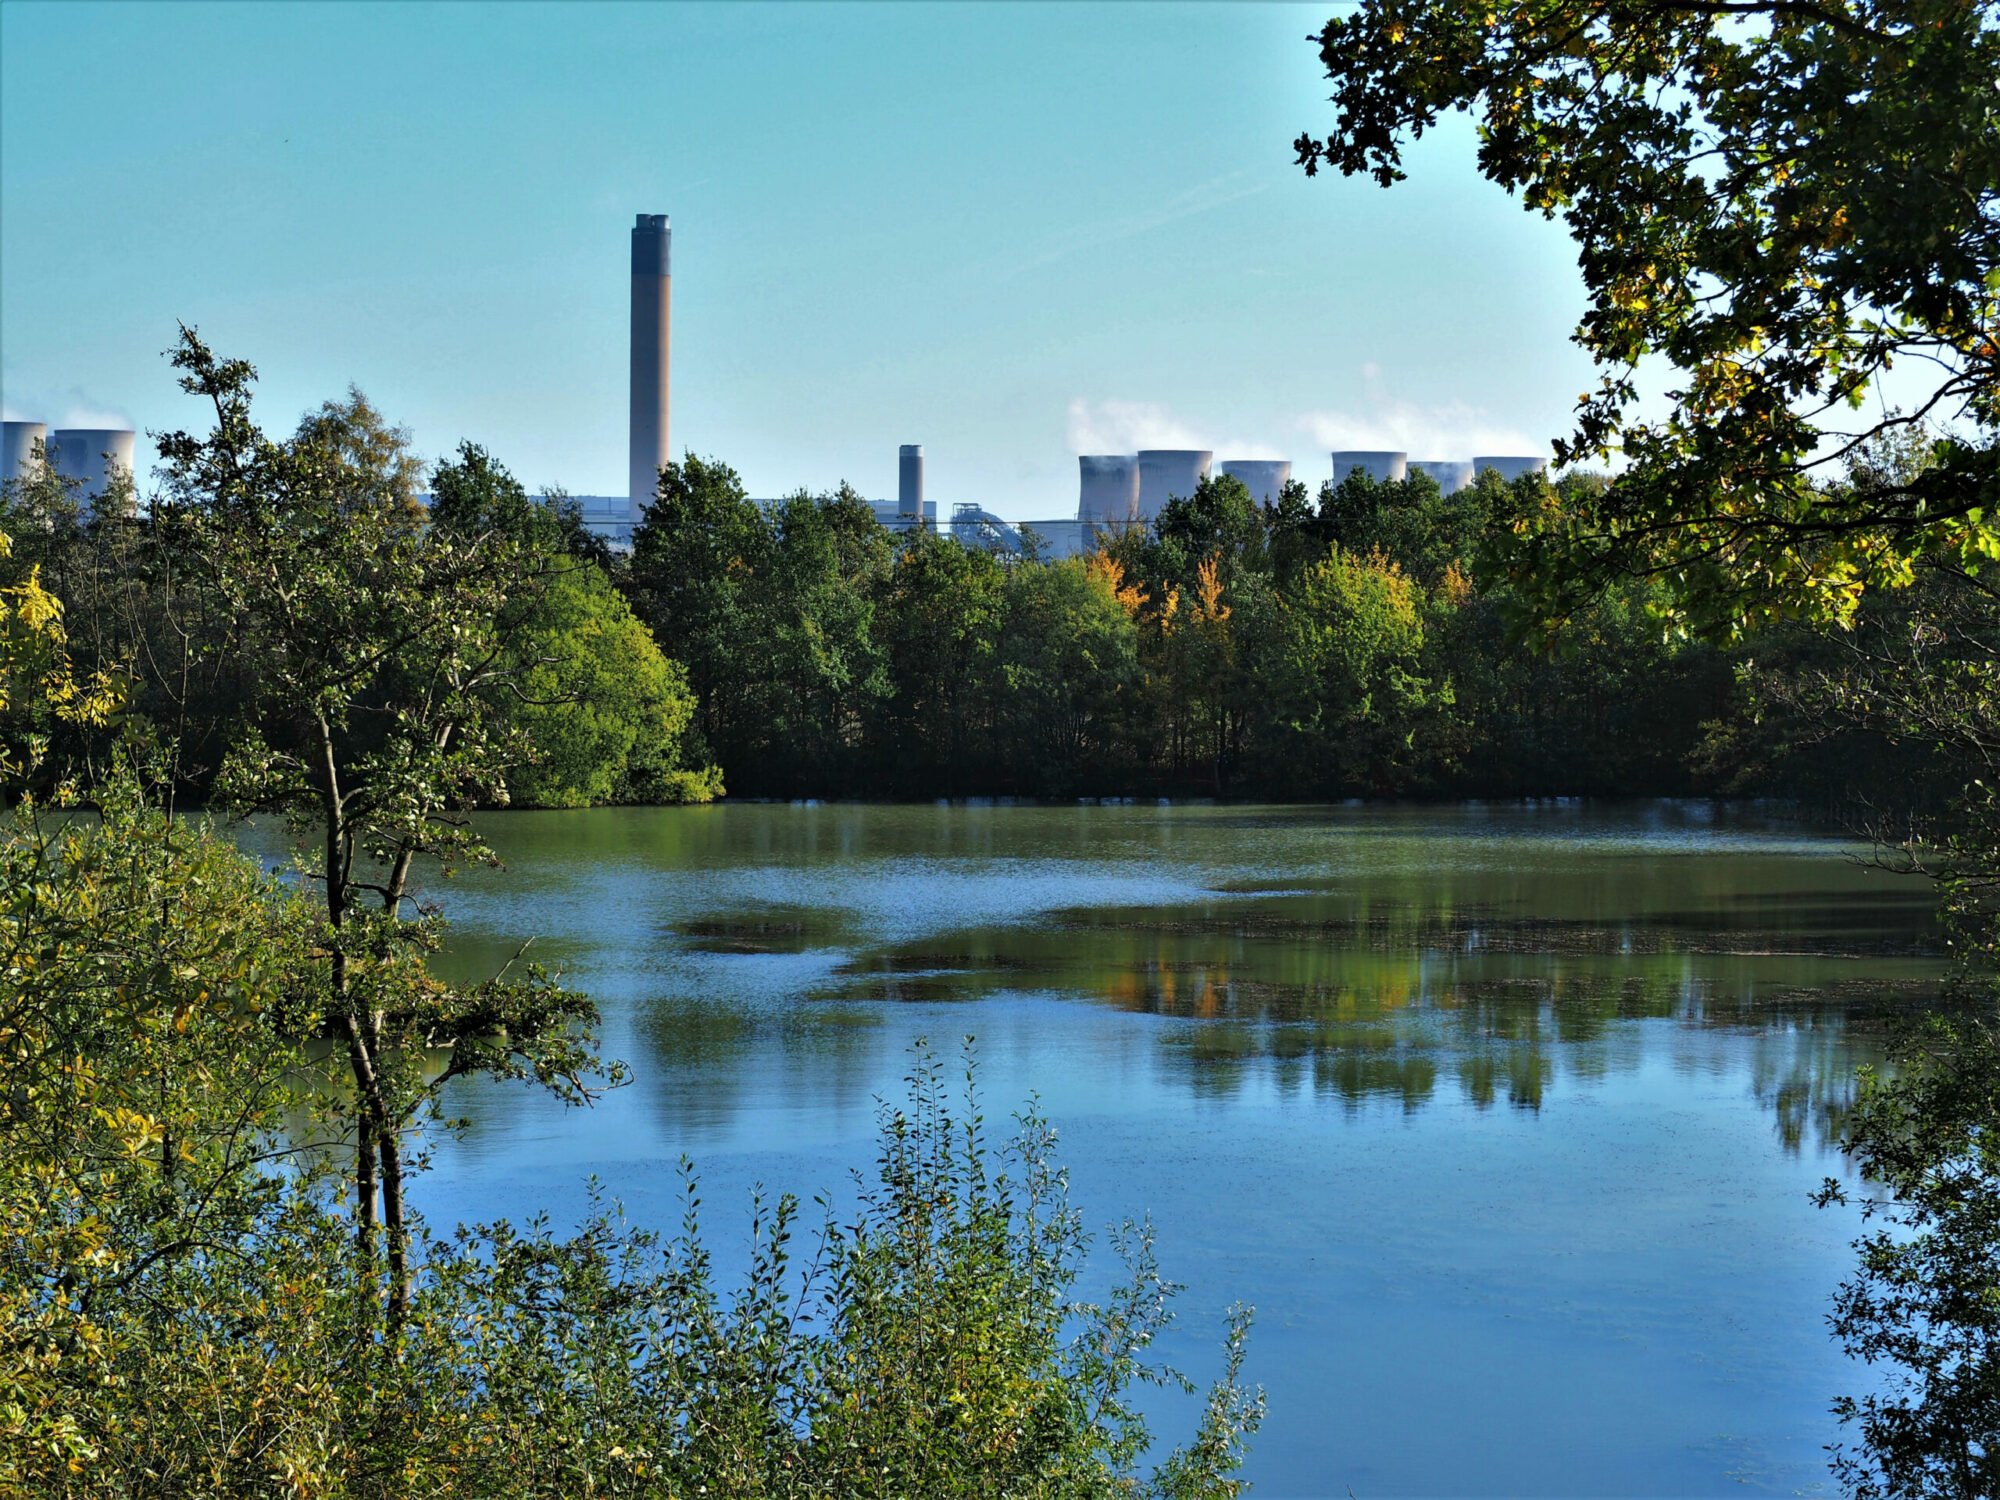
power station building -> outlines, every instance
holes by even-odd
[[[671,308],[670,229],[667,214],[639,214],[631,234],[631,291],[629,393],[628,519],[635,524],[655,493],[658,473],[671,459],[669,411]]]
[[[629,234],[628,483],[624,496],[573,496],[587,526],[616,545],[625,546],[656,493],[659,472],[671,459],[671,227],[667,214],[638,213]],[[949,507],[949,533],[965,544],[1011,554],[1059,557],[1088,551],[1102,535],[1155,522],[1170,499],[1191,497],[1216,467],[1212,450],[1148,449],[1131,454],[1080,454],[1078,497],[1074,515],[1016,524],[977,503],[957,502]],[[112,492],[130,496],[137,435],[122,429],[58,429],[31,422],[7,422],[0,452],[0,480],[31,476],[38,442],[54,469],[76,481],[79,501],[92,507]],[[1380,482],[1399,482],[1413,472],[1428,474],[1446,494],[1463,488],[1489,467],[1507,480],[1546,468],[1544,458],[1487,454],[1467,460],[1414,460],[1399,450],[1346,450],[1330,454],[1335,484],[1357,469]],[[898,448],[896,499],[869,502],[878,522],[895,531],[938,526],[939,505],[926,495],[925,448],[913,443]],[[1294,473],[1290,460],[1227,459],[1220,472],[1241,482],[1259,504],[1275,503]]]
[[[1288,460],[1230,460],[1223,463],[1222,470],[1225,477],[1235,478],[1245,486],[1253,500],[1261,504],[1275,504],[1291,477],[1292,463]]]
[[[73,428],[50,430],[44,422],[8,421],[0,432],[0,482],[19,483],[41,477],[40,463],[74,483],[71,493],[85,517],[100,509],[109,496],[129,515],[135,507],[134,489],[136,433],[129,429]]]

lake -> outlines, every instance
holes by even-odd
[[[1035,1097],[1057,1127],[1076,1202],[1093,1228],[1150,1214],[1166,1272],[1187,1286],[1164,1356],[1205,1384],[1230,1302],[1256,1304],[1249,1370],[1270,1398],[1247,1472],[1261,1495],[1827,1493],[1828,1400],[1867,1382],[1832,1346],[1823,1320],[1856,1220],[1807,1199],[1843,1163],[1834,1147],[1858,1065],[1878,1058],[1892,1020],[1932,996],[1940,970],[1926,889],[1857,864],[1840,843],[1750,811],[1680,803],[1608,807],[1554,803],[1431,808],[760,806],[503,814],[484,825],[509,867],[432,886],[454,924],[452,967],[485,973],[522,939],[603,1007],[605,1051],[630,1063],[634,1080],[591,1110],[567,1110],[523,1087],[480,1086],[455,1096],[472,1121],[415,1191],[431,1220],[576,1213],[592,1173],[643,1222],[672,1218],[675,1162],[685,1152],[702,1172],[709,1238],[725,1263],[742,1253],[750,1186],[838,1195],[871,1158],[876,1099],[895,1098],[919,1036],[950,1053],[972,1036],[989,1118]],[[1164,1393],[1147,1406],[1170,1437],[1192,1430],[1196,1402]]]

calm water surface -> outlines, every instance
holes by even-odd
[[[1230,1301],[1257,1305],[1251,1364],[1271,1406],[1248,1469],[1260,1495],[1826,1493],[1827,1400],[1864,1383],[1827,1340],[1825,1300],[1845,1270],[1852,1219],[1812,1207],[1860,1063],[1877,1057],[1891,1018],[1932,994],[1937,974],[1925,892],[1855,865],[1835,842],[1746,815],[1678,804],[1625,808],[992,808],[751,806],[506,815],[487,828],[511,868],[444,886],[458,966],[491,967],[523,936],[603,1006],[606,1051],[629,1061],[635,1081],[590,1111],[568,1111],[515,1086],[460,1095],[474,1121],[419,1189],[433,1220],[575,1213],[593,1173],[641,1220],[668,1221],[678,1156],[696,1158],[718,1251],[739,1250],[749,1185],[835,1194],[870,1157],[876,1097],[896,1094],[915,1039],[975,1037],[989,1113],[1001,1116],[1035,1093],[1059,1128],[1076,1200],[1094,1226],[1150,1213],[1168,1272],[1188,1285],[1166,1356],[1204,1382]],[[1192,1429],[1194,1403],[1162,1395],[1150,1407],[1169,1432]]]

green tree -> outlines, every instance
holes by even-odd
[[[1298,585],[1282,602],[1270,678],[1268,752],[1303,792],[1320,795],[1398,790],[1407,783],[1419,714],[1432,692],[1422,673],[1423,596],[1398,566],[1378,554],[1357,556],[1334,546],[1321,561],[1305,570]]]
[[[872,748],[880,766],[891,768],[899,788],[919,774],[948,795],[958,795],[979,784],[989,767],[994,675],[1004,606],[1005,569],[991,553],[921,530],[907,536],[882,584],[875,611],[876,636],[893,691],[876,709]]]
[[[1020,789],[1036,795],[1117,789],[1119,774],[1131,775],[1141,689],[1135,610],[1119,597],[1117,574],[1091,559],[1071,558],[1044,565],[1015,566],[1006,574],[998,659],[999,758]]]
[[[664,657],[598,560],[609,553],[582,526],[580,513],[557,498],[532,499],[506,469],[470,442],[434,473],[433,525],[442,533],[471,546],[490,534],[504,537],[524,554],[523,579],[506,597],[495,625],[506,645],[499,672],[487,692],[497,730],[523,745],[523,760],[506,776],[507,799],[532,806],[583,806],[615,801],[699,802],[720,794],[716,771],[683,766],[683,747],[694,706],[682,667]]]
[[[608,543],[588,529],[580,507],[559,490],[531,498],[518,480],[480,445],[463,442],[455,459],[440,463],[432,474],[431,522],[466,538],[496,530],[520,542],[610,570],[613,558]]]
[[[1450,567],[1469,565],[1479,551],[1489,520],[1508,488],[1492,470],[1482,470],[1472,483],[1446,496],[1431,476],[1418,470],[1400,481],[1379,481],[1357,468],[1322,492],[1320,529],[1323,538],[1357,554],[1380,553],[1425,587],[1435,587]],[[1530,476],[1521,483],[1541,484],[1540,476]]]
[[[1861,1444],[1834,1449],[1834,1468],[1852,1493],[1868,1500],[1972,1500],[2000,1492],[2000,1129],[2000,1043],[1987,1021],[1934,1019],[1899,1049],[1900,1072],[1893,1083],[1868,1072],[1844,1141],[1864,1183],[1863,1220],[1878,1223],[1857,1242],[1858,1267],[1836,1295],[1831,1325],[1850,1356],[1884,1368],[1885,1388],[1872,1395],[1839,1399],[1835,1413],[1858,1429]],[[1829,1178],[1818,1197],[1822,1205],[1847,1202],[1846,1188]]]
[[[1713,633],[1790,611],[1845,621],[1867,588],[1907,584],[1916,558],[1941,558],[1973,571],[2000,557],[2000,280],[2000,150],[1991,83],[2000,70],[2000,16],[1991,5],[1928,0],[1631,5],[1575,0],[1486,9],[1426,0],[1372,0],[1326,26],[1316,40],[1334,86],[1335,128],[1295,142],[1301,164],[1399,181],[1403,145],[1455,110],[1478,119],[1480,171],[1546,217],[1561,216],[1576,240],[1588,309],[1575,335],[1605,371],[1601,385],[1580,398],[1575,432],[1555,445],[1559,462],[1600,462],[1619,452],[1629,467],[1601,493],[1513,519],[1515,573],[1534,604],[1558,614],[1618,575],[1665,576],[1678,614]],[[1820,479],[1873,441],[1923,422],[1944,424],[1921,471],[1839,487]],[[1931,375],[1915,409],[1870,418],[1876,380],[1893,365]],[[1636,367],[1663,358],[1681,380],[1664,415],[1649,417],[1637,398]]]
[[[12,787],[31,772],[46,746],[48,730],[58,725],[101,726],[122,706],[123,683],[102,671],[80,677],[72,662],[61,601],[42,584],[40,564],[17,559],[11,534],[0,527],[0,783]]]
[[[662,468],[658,491],[634,531],[632,559],[625,583],[635,611],[667,655],[685,666],[697,702],[695,756],[715,759],[729,775],[741,764],[740,750],[759,733],[753,689],[758,681],[751,581],[764,569],[771,531],[734,471],[719,462],[690,456]]]
[[[424,964],[438,937],[413,884],[419,863],[491,859],[466,822],[466,809],[499,796],[522,749],[495,724],[490,693],[516,671],[502,624],[511,591],[534,585],[539,553],[498,529],[467,538],[422,523],[395,489],[393,455],[377,474],[358,473],[353,449],[314,430],[286,444],[266,439],[250,418],[251,366],[217,358],[186,328],[173,357],[184,390],[210,404],[217,424],[205,437],[174,432],[159,440],[167,486],[153,508],[163,535],[237,624],[234,642],[254,691],[219,790],[237,811],[282,813],[318,843],[311,866],[326,920],[325,1025],[343,1047],[351,1070],[356,1238],[365,1259],[376,1250],[378,1201],[386,1259],[385,1303],[392,1325],[406,1313],[411,1282],[404,1134],[450,1078],[472,1071],[535,1079],[571,1098],[584,1097],[595,1057],[578,1024],[595,1015],[584,999],[557,989],[534,967],[464,990],[437,983]],[[441,1076],[422,1072],[419,1044],[450,1051]]]
[[[1290,588],[1302,570],[1321,556],[1329,536],[1322,526],[1307,486],[1294,478],[1284,485],[1277,500],[1266,505],[1263,516],[1267,551],[1274,580],[1280,589]]]
[[[100,1411],[119,1404],[118,1369],[155,1322],[191,1311],[155,1302],[171,1263],[235,1240],[283,1197],[284,1164],[298,1159],[273,1133],[293,1113],[309,1064],[300,1040],[311,1029],[317,1004],[299,898],[273,891],[252,863],[194,825],[138,809],[126,790],[92,823],[19,814],[0,836],[0,938],[8,968],[0,987],[0,1047],[7,1087],[0,1095],[0,1385],[0,1482],[29,1483],[8,1471],[15,1461],[47,1474],[100,1455],[106,1441]]]
[[[47,705],[27,704],[49,741],[37,771],[39,789],[66,775],[87,781],[111,761],[111,739],[148,743],[148,755],[170,789],[204,790],[220,761],[241,692],[241,663],[226,645],[235,623],[185,571],[155,521],[118,509],[100,515],[78,504],[78,483],[37,462],[25,477],[0,485],[0,525],[14,537],[15,553],[63,604],[67,650],[81,672],[121,684],[118,725],[64,723],[51,719]]]
[[[293,447],[316,454],[320,484],[351,508],[364,509],[394,508],[418,518],[423,513],[422,493],[425,471],[423,462],[411,451],[409,428],[391,424],[356,386],[350,385],[344,399],[325,402],[302,418],[294,434]]]
[[[831,495],[815,496],[802,491],[783,501],[771,518],[771,537],[762,571],[752,583],[752,639],[746,643],[746,666],[753,662],[762,687],[764,733],[756,766],[748,768],[760,789],[806,796],[854,782],[866,717],[890,688],[874,633],[875,594],[891,565],[890,538],[862,498],[845,485]]]
[[[1264,517],[1242,481],[1229,475],[1202,476],[1192,496],[1169,498],[1152,525],[1158,556],[1153,575],[1157,583],[1186,589],[1196,586],[1198,568],[1210,558],[1221,559],[1226,580],[1233,580],[1241,571],[1264,568]]]
[[[712,800],[722,789],[718,770],[684,765],[682,748],[695,706],[681,667],[664,656],[603,572],[588,564],[553,572],[536,591],[506,660],[513,671],[495,697],[495,712],[531,747],[528,759],[508,776],[509,797],[519,805],[572,808],[615,802],[684,802]]]

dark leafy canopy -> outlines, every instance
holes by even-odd
[[[1214,477],[1165,507],[1155,526],[1123,532],[1083,559],[1003,558],[931,531],[893,539],[848,491],[754,503],[723,464],[693,457],[667,468],[619,583],[668,656],[686,663],[699,706],[689,740],[719,762],[734,796],[1091,795],[1173,792],[1292,798],[1377,794],[1678,794],[1715,787],[1783,794],[1805,779],[1705,749],[1737,728],[1729,658],[1703,642],[1665,641],[1649,615],[1661,586],[1635,581],[1576,614],[1545,653],[1520,651],[1501,627],[1515,600],[1509,584],[1476,568],[1477,541],[1493,513],[1545,504],[1550,482],[1537,474],[1506,485],[1493,473],[1448,496],[1425,474],[1382,485],[1358,473],[1312,497],[1300,484],[1260,507],[1234,478]],[[1813,766],[1815,792],[1837,797],[1849,786],[1844,770]],[[1567,475],[1556,495],[1594,495],[1602,478]]]
[[[1835,1469],[1858,1497],[1983,1497],[2000,1493],[2000,1130],[2000,1042],[1989,1025],[1937,1018],[1902,1050],[1903,1075],[1891,1083],[1869,1076],[1846,1141],[1867,1185],[1862,1214],[1881,1223],[1858,1242],[1860,1265],[1838,1293],[1830,1322],[1849,1354],[1884,1369],[1884,1386],[1876,1394],[1838,1401],[1836,1411],[1862,1434],[1862,1446],[1835,1449]],[[1829,1179],[1821,1202],[1846,1201],[1845,1189]]]
[[[1334,87],[1335,129],[1295,142],[1301,164],[1400,180],[1402,147],[1453,110],[1476,116],[1483,174],[1571,227],[1590,306],[1575,335],[1605,370],[1600,387],[1580,397],[1575,433],[1556,444],[1560,462],[1597,462],[1621,451],[1630,466],[1614,487],[1558,511],[1517,516],[1512,560],[1535,605],[1560,614],[1619,574],[1663,574],[1684,617],[1713,633],[1786,611],[1846,621],[1867,588],[1905,584],[1918,557],[1976,571],[2000,555],[2000,135],[2000,8],[1949,0],[1625,4],[1573,0],[1486,7],[1420,0],[1370,0],[1317,37]],[[1930,434],[1928,462],[1894,480],[1828,485],[1871,439],[1916,426]],[[1662,357],[1681,379],[1666,416],[1649,418],[1638,405],[1637,365]],[[1874,382],[1892,367],[1923,380],[1923,396],[1908,411],[1879,415]]]
[[[431,523],[465,538],[495,530],[540,548],[609,568],[611,557],[609,544],[588,529],[580,506],[560,491],[531,498],[523,485],[480,445],[464,441],[454,460],[439,463],[432,476]]]

